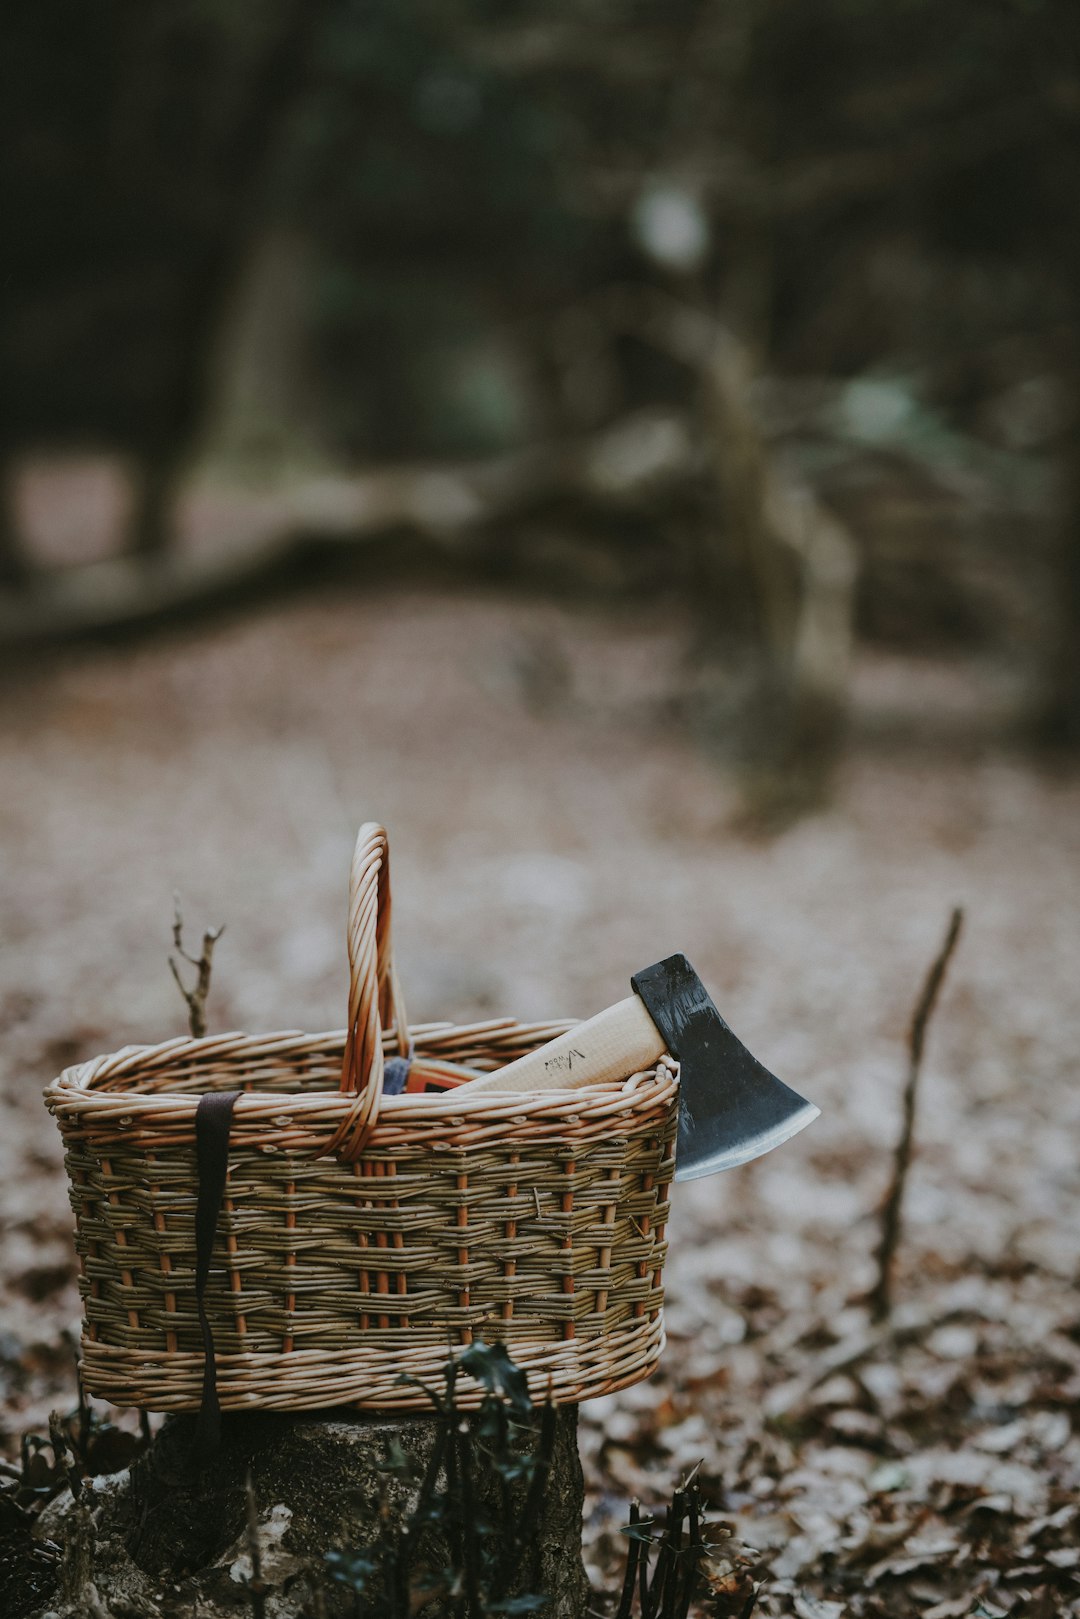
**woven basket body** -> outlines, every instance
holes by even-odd
[[[196,1106],[207,1091],[236,1091],[227,1179],[205,1302],[213,1330],[220,1404],[227,1408],[415,1407],[427,1404],[425,1392],[402,1375],[432,1384],[453,1347],[500,1339],[527,1373],[535,1397],[571,1403],[627,1385],[654,1370],[663,1342],[661,1279],[677,1117],[677,1075],[670,1061],[622,1083],[569,1091],[382,1094],[384,1056],[411,1045],[416,1073],[440,1083],[459,1078],[454,1065],[491,1071],[563,1031],[567,1023],[406,1026],[389,950],[385,836],[371,826],[362,832],[354,865],[349,939],[353,976],[349,1029],[336,1034],[208,1037],[122,1051],[66,1071],[46,1094],[64,1137],[84,1300],[83,1375],[90,1393],[117,1403],[164,1411],[198,1406],[205,1359],[195,1298]],[[457,1397],[468,1405],[482,1392],[462,1377]]]

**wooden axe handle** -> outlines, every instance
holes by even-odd
[[[565,1089],[622,1080],[633,1073],[653,1067],[667,1046],[638,996],[632,995],[536,1050],[499,1069],[469,1082],[458,1091],[483,1088],[499,1092],[544,1089]]]

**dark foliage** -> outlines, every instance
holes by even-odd
[[[144,1413],[137,1434],[117,1426],[102,1416],[86,1398],[80,1380],[77,1405],[66,1413],[55,1412],[50,1419],[48,1438],[32,1433],[23,1435],[18,1464],[0,1463],[0,1611],[10,1619],[19,1619],[40,1607],[55,1589],[61,1551],[54,1543],[34,1535],[34,1522],[43,1507],[66,1487],[79,1496],[85,1479],[122,1470],[149,1444],[150,1430]]]
[[[543,1607],[544,1594],[525,1588],[536,1560],[535,1527],[539,1520],[552,1449],[554,1408],[549,1402],[537,1413],[528,1395],[525,1377],[501,1344],[472,1346],[460,1359],[447,1361],[442,1390],[426,1389],[439,1420],[438,1436],[426,1468],[420,1473],[400,1448],[392,1449],[386,1468],[418,1486],[415,1505],[404,1521],[384,1522],[367,1547],[332,1550],[325,1559],[328,1579],[354,1593],[357,1614],[369,1619],[406,1619],[427,1603],[439,1601],[439,1611],[459,1619],[495,1619],[496,1615],[528,1614]],[[462,1372],[479,1381],[486,1391],[478,1411],[464,1415],[455,1409],[455,1389]],[[477,1494],[480,1460],[485,1474],[495,1480],[494,1496]]]
[[[709,1550],[703,1535],[702,1498],[692,1482],[674,1493],[662,1530],[656,1533],[656,1519],[642,1516],[637,1502],[631,1505],[629,1521],[622,1531],[628,1541],[625,1572],[615,1619],[683,1619],[687,1619],[693,1599],[702,1586],[701,1565]],[[752,1611],[755,1593],[740,1586],[739,1619]],[[730,1610],[716,1608],[717,1613]],[[655,1550],[655,1561],[649,1562]]]

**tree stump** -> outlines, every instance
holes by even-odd
[[[529,1487],[528,1459],[542,1443],[539,1428],[513,1446],[524,1462],[519,1479],[493,1466],[482,1432],[465,1438],[473,1461],[467,1478],[460,1477],[462,1418],[450,1425],[459,1447],[437,1471],[439,1493],[465,1501],[465,1516],[421,1525],[413,1519],[423,1476],[438,1446],[448,1444],[448,1424],[433,1416],[236,1414],[224,1420],[221,1448],[210,1464],[195,1472],[190,1461],[193,1418],[173,1417],[129,1471],[85,1482],[77,1500],[66,1491],[43,1512],[37,1533],[64,1548],[57,1592],[37,1614],[99,1619],[221,1619],[249,1611],[258,1619],[330,1619],[385,1611],[356,1595],[348,1577],[385,1538],[409,1534],[410,1571],[403,1579],[403,1616],[484,1615],[491,1611],[462,1562],[475,1561],[476,1540],[462,1548],[459,1531],[480,1528],[488,1568],[501,1557],[507,1570],[501,1600],[543,1595],[543,1607],[511,1606],[510,1611],[535,1611],[544,1619],[582,1619],[589,1594],[581,1556],[582,1473],[576,1443],[577,1407],[560,1407],[546,1414],[549,1463],[542,1468],[543,1488]],[[507,1525],[530,1518],[524,1551],[507,1542]]]

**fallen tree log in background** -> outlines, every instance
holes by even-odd
[[[418,544],[425,560],[459,572],[471,566],[488,570],[497,547],[483,536],[552,501],[578,501],[588,506],[626,510],[666,482],[684,480],[694,463],[687,427],[669,412],[644,412],[583,440],[542,446],[472,464],[408,467],[300,480],[280,491],[265,529],[253,540],[200,549],[176,549],[167,557],[151,560],[122,556],[82,566],[29,572],[17,586],[0,592],[0,651],[16,652],[36,645],[150,629],[161,623],[236,606],[284,584],[297,585],[352,562],[404,571],[416,564]]]
[[[614,291],[602,309],[611,331],[627,328],[692,370],[702,389],[700,417],[662,408],[637,412],[579,440],[540,445],[475,463],[404,467],[309,479],[281,489],[267,529],[253,542],[183,550],[153,560],[125,557],[63,570],[37,571],[0,597],[0,649],[15,651],[43,643],[125,632],[224,607],[359,561],[368,567],[405,569],[422,561],[445,569],[529,575],[529,536],[515,543],[509,531],[531,513],[553,508],[569,527],[568,508],[643,520],[660,530],[651,567],[691,595],[704,622],[736,637],[785,692],[797,729],[812,709],[814,726],[834,727],[845,702],[853,625],[855,550],[842,526],[805,487],[796,489],[775,472],[746,399],[752,372],[748,351],[719,322],[676,300]],[[674,504],[690,490],[712,492],[687,580],[663,533],[662,506]],[[653,593],[656,578],[637,581]]]

